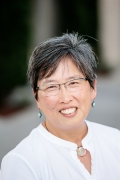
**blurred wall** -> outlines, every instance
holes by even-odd
[[[98,0],[98,27],[99,25],[98,31],[98,35],[100,52],[100,56],[101,58],[107,66],[115,68],[118,66],[120,67],[120,0]]]
[[[32,42],[30,50],[33,50],[34,47],[41,42],[48,38],[55,36],[57,31],[59,21],[58,20],[59,14],[58,10],[57,1],[53,0],[35,0],[34,3],[33,9],[32,26]]]

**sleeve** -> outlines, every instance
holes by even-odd
[[[38,178],[35,172],[34,173],[34,169],[31,166],[25,159],[25,158],[17,154],[9,154],[5,156],[2,161],[1,168],[1,178],[0,180],[41,180],[40,178],[38,179]]]

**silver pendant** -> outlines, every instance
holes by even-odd
[[[82,147],[78,147],[77,152],[78,157],[79,156],[83,156],[86,155],[86,149],[85,149],[81,146]]]

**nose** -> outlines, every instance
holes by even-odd
[[[62,85],[61,87],[60,85],[59,96],[59,102],[62,103],[66,103],[66,104],[70,102],[70,100],[71,102],[73,98],[69,91],[68,91],[64,85]]]

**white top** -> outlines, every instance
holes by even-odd
[[[86,121],[88,128],[88,133],[82,142],[83,147],[87,149],[90,152],[92,161],[92,171],[91,176],[84,166],[77,157],[76,149],[77,151],[77,145],[71,142],[66,141],[55,136],[51,134],[40,124],[37,128],[33,130],[29,136],[25,139],[14,149],[5,156],[2,162],[1,171],[1,180],[120,180],[120,131],[116,129],[105,126],[99,124]]]

